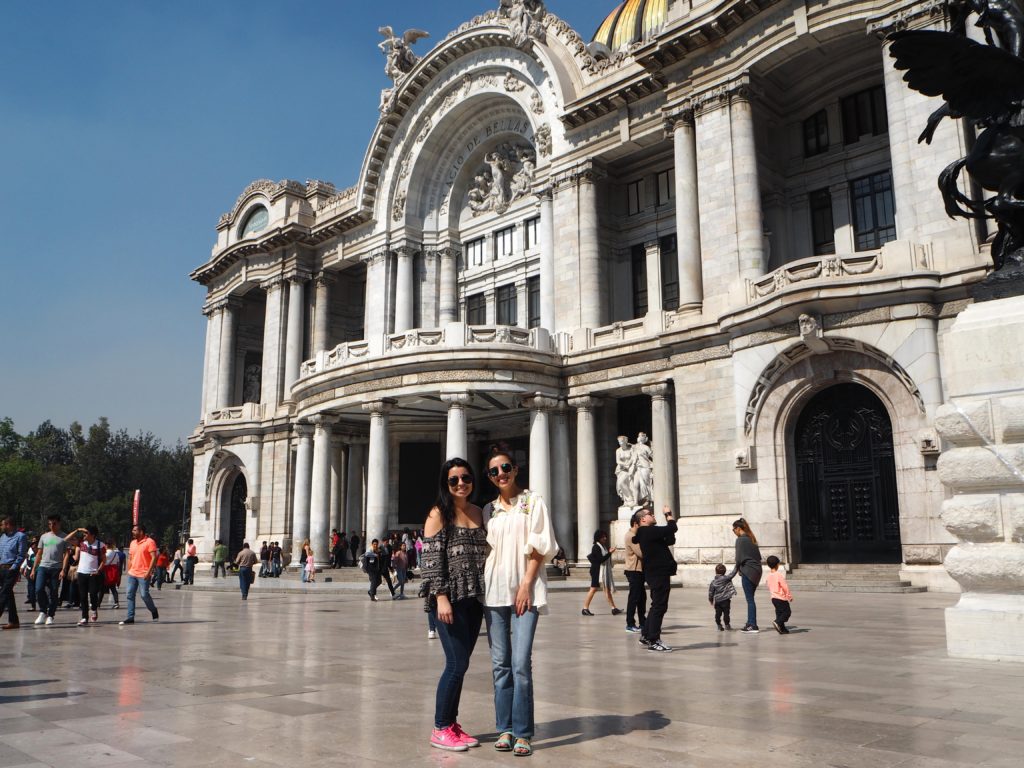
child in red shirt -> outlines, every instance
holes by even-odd
[[[772,555],[765,560],[770,569],[766,581],[776,613],[776,618],[773,625],[779,634],[789,634],[789,629],[785,626],[791,615],[791,602],[793,598],[785,578],[784,572],[779,569],[780,561],[776,556]]]

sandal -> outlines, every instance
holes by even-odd
[[[515,745],[513,750],[514,756],[530,756],[533,752],[532,747],[528,739],[522,738],[516,738]]]
[[[509,732],[503,732],[498,738],[494,744],[494,748],[498,751],[503,752],[509,752],[513,750],[513,735]]]

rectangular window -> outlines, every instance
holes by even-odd
[[[539,217],[535,217],[524,221],[524,247],[526,251],[539,246],[538,233]]]
[[[855,242],[855,250],[860,251],[880,248],[884,243],[894,240],[896,236],[891,174],[887,171],[851,181],[851,202],[852,206]]]
[[[648,301],[647,294],[646,249],[642,243],[631,248],[631,263],[633,298],[633,318],[640,318],[647,314]]]
[[[541,301],[540,280],[539,276],[528,278],[527,284],[528,298],[528,328],[534,328],[539,327],[541,323]]]
[[[642,190],[642,180],[638,180],[627,185],[627,212],[630,216],[638,214],[642,209],[643,205]]]
[[[832,212],[832,203],[830,191],[826,188],[811,192],[809,196],[813,250],[814,255],[835,254],[835,240],[834,239],[835,231]]]
[[[465,244],[466,258],[466,264],[470,267],[482,266],[485,262],[485,239],[481,237],[474,240],[470,241]]]
[[[864,136],[876,136],[887,133],[887,115],[884,91],[882,85],[871,88],[855,93],[841,99],[841,109],[843,128],[843,140],[846,145],[858,142]]]
[[[466,323],[470,325],[486,325],[486,300],[483,292],[466,297]]]
[[[496,258],[501,258],[509,256],[514,253],[514,227],[508,227],[497,231],[494,235]]]
[[[657,190],[658,206],[669,204],[674,198],[674,168],[657,173]]]
[[[517,323],[517,298],[516,287],[513,283],[496,288],[496,324],[500,325],[515,326]]]
[[[673,234],[660,238],[660,246],[663,310],[670,311],[678,309],[679,305],[679,286],[676,235]]]
[[[804,121],[803,125],[804,139],[804,157],[811,157],[826,152],[829,146],[828,123],[826,111],[822,109]]]

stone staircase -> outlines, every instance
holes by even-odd
[[[899,576],[900,565],[858,564],[807,564],[795,566],[787,579],[794,593],[805,592],[905,593],[914,593],[925,592],[928,588],[911,586],[911,582],[901,580]]]

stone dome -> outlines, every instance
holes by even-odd
[[[604,45],[613,51],[646,38],[661,27],[666,20],[668,0],[625,0],[614,9],[606,18],[595,33],[593,41]]]

